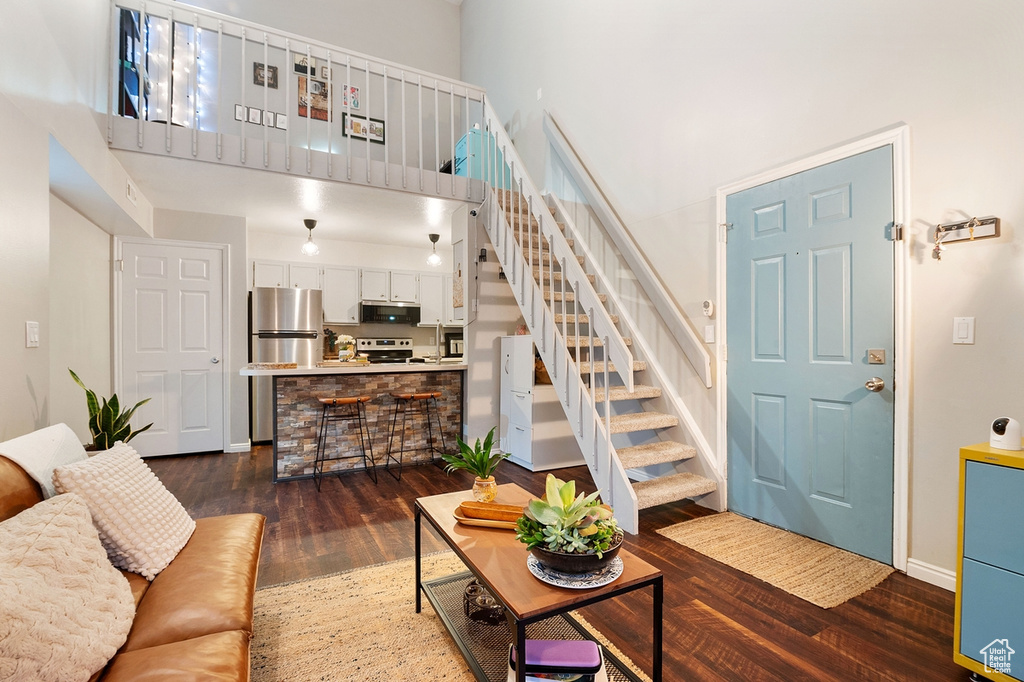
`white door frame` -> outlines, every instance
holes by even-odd
[[[893,194],[894,226],[907,226],[910,222],[910,127],[902,123],[891,128],[784,165],[718,188],[716,196],[716,222],[718,233],[716,252],[717,269],[716,304],[719,321],[719,343],[717,357],[718,394],[717,465],[725,483],[721,492],[723,502],[727,498],[727,418],[728,402],[727,397],[726,252],[726,200],[729,195],[890,144],[893,154]],[[903,229],[903,239],[894,242],[894,445],[893,566],[904,573],[907,569],[909,522],[909,430],[910,408],[910,282],[908,230]]]
[[[222,448],[224,452],[231,452],[230,413],[230,380],[228,374],[229,368],[233,366],[230,355],[230,347],[229,272],[230,246],[226,244],[146,238],[138,238],[115,236],[113,244],[114,257],[113,284],[113,380],[114,392],[123,393],[123,377],[121,371],[121,363],[123,355],[121,315],[123,302],[121,295],[123,272],[123,244],[159,244],[216,250],[221,252],[222,322],[221,346],[218,355],[221,359],[225,374],[222,383]]]

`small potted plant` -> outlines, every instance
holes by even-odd
[[[557,571],[576,574],[589,573],[604,567],[616,556],[623,540],[623,532],[619,529],[611,507],[601,502],[598,492],[576,495],[575,481],[564,482],[548,473],[545,494],[541,499],[532,499],[517,522],[516,539],[525,544],[539,562]]]
[[[474,499],[481,502],[492,502],[497,494],[497,485],[493,476],[493,472],[501,461],[511,454],[499,452],[491,455],[496,426],[490,430],[483,442],[478,438],[472,447],[456,436],[459,452],[452,454],[442,454],[442,458],[447,464],[445,471],[450,474],[454,470],[460,469],[468,471],[476,476],[473,488]]]
[[[89,415],[89,427],[94,441],[87,449],[99,451],[108,449],[118,441],[128,442],[137,435],[149,429],[153,424],[151,423],[137,430],[132,430],[129,421],[138,408],[151,399],[146,398],[127,410],[122,410],[117,395],[113,393],[109,400],[98,398],[94,392],[86,387],[80,378],[69,368],[70,373],[74,381],[85,390]]]

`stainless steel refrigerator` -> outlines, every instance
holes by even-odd
[[[323,358],[323,338],[321,332],[323,321],[321,290],[307,289],[258,287],[252,291],[250,302],[251,362],[296,363],[299,368],[312,367]],[[272,377],[253,377],[251,383],[251,440],[256,443],[273,439],[273,414]]]

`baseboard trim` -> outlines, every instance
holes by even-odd
[[[242,443],[234,443],[229,445],[229,447],[224,450],[225,453],[229,453],[246,452],[251,450],[251,445],[250,440]]]
[[[907,563],[907,575],[952,592],[956,590],[956,573],[950,570],[929,564],[912,558],[908,558]]]

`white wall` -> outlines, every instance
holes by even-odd
[[[318,0],[294,0],[285,5],[274,0],[192,0],[189,4],[225,14],[348,49],[449,77],[458,79],[460,67],[460,31],[459,8],[446,0],[376,0],[369,2],[354,0],[335,0],[329,3]]]
[[[49,317],[48,275],[49,243],[48,139],[45,131],[33,123],[5,97],[0,96],[0,202],[0,343],[0,441],[12,438],[49,424],[49,351],[52,328]],[[40,348],[25,348],[25,321],[39,321],[41,336]]]
[[[50,195],[49,301],[50,305],[49,361],[50,367],[50,423],[67,423],[84,444],[91,442],[85,394],[73,381],[68,372],[72,368],[88,387],[103,398],[111,395],[111,242],[110,235],[55,196]]]
[[[222,244],[228,244],[228,275],[229,327],[227,331],[229,361],[225,370],[228,382],[229,422],[226,426],[229,435],[230,449],[235,451],[249,449],[248,378],[240,376],[239,371],[248,362],[248,338],[246,260],[247,239],[245,218],[239,217],[159,209],[154,212],[154,237],[161,239]]]
[[[957,447],[985,440],[990,419],[1003,414],[1024,418],[1024,356],[1018,349],[1024,334],[1024,238],[1017,232],[1024,216],[1024,138],[1019,117],[1024,105],[1024,4],[1007,0],[826,3],[804,0],[765,3],[752,0],[664,0],[624,5],[610,0],[499,3],[465,0],[462,9],[463,79],[485,87],[536,178],[544,184],[547,150],[540,122],[543,109],[552,109],[572,136],[634,236],[692,322],[700,319],[699,300],[716,296],[712,286],[714,193],[717,187],[901,122],[910,125],[912,144],[911,298],[913,310],[910,558],[949,571],[956,567]],[[951,246],[941,262],[929,258],[929,228],[940,222],[992,214],[1003,219],[1003,236],[997,240]],[[976,315],[978,330],[975,346],[951,346],[952,316]],[[678,267],[680,250],[697,251],[684,257],[690,268]]]

